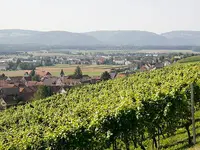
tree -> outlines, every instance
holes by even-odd
[[[77,79],[81,79],[83,75],[82,74],[81,68],[78,66],[77,66],[73,75],[73,78]]]
[[[19,59],[17,59],[16,63],[18,66],[21,62],[21,60]]]
[[[61,69],[60,76],[63,77],[65,75],[63,69]]]
[[[163,62],[165,58],[164,56],[160,56],[160,58],[159,58],[161,62]]]
[[[5,77],[6,77],[4,73],[0,76]]]
[[[16,63],[10,62],[8,63],[8,67],[9,65],[8,70],[16,70],[18,65]]]
[[[35,69],[33,69],[30,73],[31,78],[32,77],[35,76]]]
[[[37,99],[41,99],[51,96],[52,94],[51,88],[47,86],[40,86],[37,91],[34,95],[34,98]]]
[[[40,76],[38,75],[33,75],[35,76],[31,76],[31,80],[34,81],[38,81],[39,83],[40,79]]]
[[[106,71],[104,72],[103,72],[101,76],[101,80],[105,81],[111,79],[111,78],[110,74]]]

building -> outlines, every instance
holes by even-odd
[[[0,66],[0,70],[2,71],[6,71],[9,66],[8,65],[8,64],[1,63]]]

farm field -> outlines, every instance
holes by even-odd
[[[162,49],[164,50],[161,49],[159,50],[140,50],[135,52],[140,53],[195,53],[191,50],[166,50]]]
[[[74,52],[80,52],[93,53],[102,52],[106,54],[119,53],[123,53],[121,54],[126,53],[196,53],[191,50],[178,50],[176,49],[172,50],[162,49],[154,50],[156,49],[142,50],[132,50],[126,49],[122,49],[120,50],[66,50],[67,51]],[[60,51],[60,53],[64,52],[66,51],[65,50],[62,51]]]
[[[110,69],[115,68],[121,67],[123,66],[113,65],[80,65],[81,69],[83,73],[83,74],[91,76],[100,76],[102,72],[106,71],[110,71]],[[59,76],[60,74],[61,69],[63,69],[65,73],[65,75],[69,75],[74,73],[74,71],[77,66],[77,65],[60,64],[58,64],[58,65],[46,67],[39,67],[35,69],[39,70],[43,70],[48,71],[54,76]],[[26,70],[18,70],[16,71],[0,71],[0,74],[4,73],[5,75],[10,77],[15,76],[23,76]]]

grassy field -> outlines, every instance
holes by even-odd
[[[198,62],[200,61],[200,56],[193,56],[191,57],[185,58],[181,60],[178,61],[178,63],[185,63]]]
[[[80,65],[81,69],[83,73],[83,74],[91,76],[100,76],[102,72],[106,71],[110,71],[110,69],[114,68],[118,68],[123,66],[111,65]],[[38,67],[37,70],[43,70],[48,71],[54,76],[59,76],[60,74],[61,69],[63,69],[65,73],[65,75],[69,75],[74,73],[74,71],[77,66],[77,65],[60,64],[58,64],[58,65],[46,67]],[[0,71],[0,74],[4,73],[5,75],[10,77],[13,76],[23,76],[26,70],[18,70],[16,71]]]
[[[140,53],[195,53],[191,50],[163,50],[165,49],[161,50],[163,49],[157,50],[152,50],[154,49],[150,50],[140,50],[135,52]]]
[[[195,115],[196,125],[195,123],[196,131],[196,145],[192,147],[193,146],[188,145],[188,138],[186,130],[183,128],[178,129],[176,133],[172,136],[163,138],[161,136],[161,140],[160,142],[161,146],[160,149],[163,150],[200,150],[200,110],[196,112]],[[148,140],[144,142],[147,147],[147,150],[152,150],[152,141],[150,140]],[[192,126],[190,126],[190,131],[191,135],[192,136]],[[137,150],[141,150],[138,146]],[[131,148],[131,150],[133,149],[135,148]],[[193,138],[191,136],[191,139]]]
[[[74,52],[78,53],[76,52],[89,53],[102,53],[102,52],[106,54],[120,53],[124,54],[125,53],[194,53],[192,50],[175,50],[177,49],[172,50],[160,49],[154,50],[156,49],[143,50],[139,50],[135,49],[135,50],[126,49],[116,50],[112,49],[108,50],[105,49],[101,50],[80,50],[72,49],[74,50],[60,49],[61,50],[57,49],[59,50],[54,50],[48,53],[38,52],[32,52],[30,53],[34,55],[35,56],[58,56],[65,55],[69,56],[71,55],[64,53],[67,51]],[[196,53],[198,52],[195,52],[195,54]]]
[[[163,147],[163,149],[174,150],[187,150],[185,149],[194,150],[200,150],[200,110],[195,113],[196,127],[196,146],[192,148],[190,148],[190,146],[188,144],[187,134],[186,130],[182,128],[178,130],[176,134],[173,136],[169,136],[171,137],[162,140],[161,145],[165,145]],[[190,129],[192,135],[192,128],[190,125]]]

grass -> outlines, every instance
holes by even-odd
[[[169,137],[168,138],[166,134],[164,139],[161,135],[160,138],[160,150],[200,150],[200,110],[198,110],[197,112],[196,110],[195,116],[196,124],[195,122],[196,132],[196,144],[197,145],[193,146],[188,145],[188,138],[186,130],[183,128],[178,129],[175,134]],[[144,146],[145,144],[146,150],[152,150],[152,140],[147,140],[143,142]],[[192,124],[190,127],[190,131],[191,135],[192,136]],[[135,149],[137,150],[141,150],[141,148],[139,147]],[[135,150],[134,147],[129,148],[132,150]],[[107,150],[111,150],[113,149],[109,149]],[[191,140],[192,138],[191,136]],[[154,149],[156,150],[156,148]]]
[[[193,51],[191,50],[167,50],[165,49],[155,50],[151,49],[153,50],[139,50],[136,52],[143,53],[193,53]]]
[[[123,66],[115,65],[80,65],[81,69],[83,73],[83,74],[91,76],[99,76],[105,71],[110,71],[110,69],[114,68],[118,68]],[[65,75],[69,75],[74,73],[74,71],[77,66],[77,65],[60,64],[57,64],[59,65],[44,67],[38,67],[37,70],[43,70],[48,71],[54,76],[59,76],[60,74],[61,69],[63,69],[65,73]],[[15,71],[0,71],[0,74],[4,73],[5,75],[10,77],[15,76],[23,76],[25,72],[25,70],[19,70]]]
[[[178,63],[186,63],[199,62],[200,60],[200,56],[191,56],[193,57],[189,57],[179,60]]]
[[[189,144],[188,146],[188,139],[186,130],[183,128],[178,129],[175,135],[171,136],[170,137],[161,139],[161,149],[174,150],[200,150],[200,110],[196,112],[195,115],[196,125],[195,123],[196,131],[196,145],[193,147],[192,148]],[[192,126],[190,126],[190,127],[191,137],[192,135]],[[149,145],[151,145],[151,142],[147,142],[148,146]],[[151,149],[150,146],[149,147],[148,149]]]

